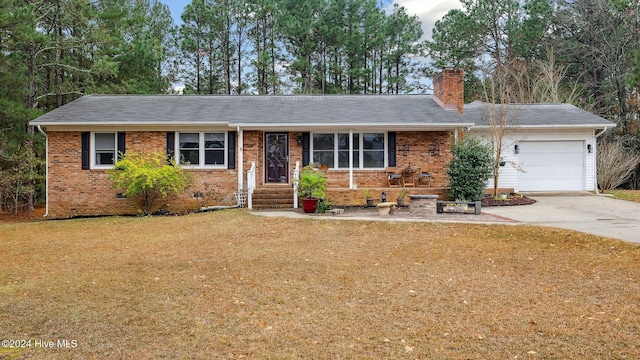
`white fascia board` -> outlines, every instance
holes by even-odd
[[[512,129],[517,130],[521,129],[528,130],[528,129],[535,130],[551,130],[574,129],[602,129],[611,128],[616,126],[616,124],[588,124],[566,125],[517,125],[509,124],[505,126],[508,129]],[[494,127],[490,125],[477,125],[472,127],[472,131],[475,130],[488,130]]]
[[[228,123],[188,124],[156,124],[117,124],[113,123],[105,124],[88,123],[90,124],[42,125],[40,125],[48,130],[46,131],[187,131],[191,130],[196,131],[201,130],[218,129],[226,131],[237,129],[235,127],[229,126]]]
[[[388,130],[415,131],[443,131],[457,128],[474,127],[474,123],[462,123],[448,124],[444,123],[434,124],[408,124],[386,123],[365,124],[359,123],[321,124],[281,124],[233,124],[247,130],[259,130],[272,131],[276,130],[297,131],[305,131],[320,130],[325,131],[329,130],[352,129],[364,129],[369,130],[373,129]]]
[[[208,129],[235,129],[239,127],[245,130],[270,131],[327,131],[356,129],[390,131],[446,131],[458,128],[476,128],[473,123],[449,123],[427,124],[409,124],[387,123],[364,124],[360,123],[320,124],[294,124],[278,123],[268,124],[217,122],[173,122],[151,123],[113,122],[80,122],[63,124],[57,123],[37,123],[49,131],[69,131],[106,130],[121,131],[125,130],[132,131],[178,131]]]

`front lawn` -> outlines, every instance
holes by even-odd
[[[305,220],[254,216],[243,210],[167,217],[115,217],[27,223],[0,223],[0,339],[30,340],[30,348],[0,348],[0,358],[175,359],[261,358],[280,359],[426,358],[435,359],[640,359],[640,246],[553,228],[471,224],[341,221],[312,218]]]
[[[607,193],[613,194],[615,198],[625,200],[637,202],[640,202],[640,190],[613,190]]]

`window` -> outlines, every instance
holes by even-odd
[[[117,138],[116,133],[94,133],[93,139],[94,149],[93,155],[94,159],[93,163],[94,167],[113,167],[117,158]]]
[[[329,134],[317,133],[312,136],[312,160],[314,164],[327,164],[330,168],[349,169],[349,133],[331,133]],[[365,133],[363,134],[353,133],[353,167],[362,169],[371,168],[385,168],[385,133]]]
[[[331,168],[334,168],[334,158],[335,154],[334,141],[335,134],[313,134],[313,153],[312,162],[317,165],[326,165]]]
[[[178,133],[178,157],[181,163],[196,167],[224,167],[226,156],[226,133]]]
[[[384,159],[385,149],[384,134],[380,133],[372,133],[366,134],[366,133],[362,135],[363,141],[363,145],[362,149],[363,153],[363,162],[365,168],[384,168]]]
[[[205,165],[224,165],[225,161],[225,133],[205,133],[204,136],[205,163]]]
[[[349,134],[338,134],[338,168],[349,168]],[[353,168],[359,168],[360,159],[359,158],[359,134],[353,134]]]

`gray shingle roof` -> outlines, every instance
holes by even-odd
[[[542,104],[508,104],[506,107],[507,118],[511,123],[513,127],[573,127],[602,128],[615,126],[614,123],[596,115],[588,112],[570,104],[562,103],[546,103]],[[476,127],[489,126],[489,104],[475,100],[475,102],[465,105],[464,118],[468,121],[472,121],[476,123]],[[494,109],[495,113],[499,111],[499,105],[495,105]]]
[[[294,95],[238,96],[176,95],[91,95],[83,97],[50,112],[32,121],[32,125],[160,125],[164,124],[185,125],[222,125],[250,127],[265,127],[286,126],[293,127],[344,126],[392,126],[423,127],[449,125],[453,127],[470,125],[462,115],[455,111],[446,111],[439,107],[430,96],[422,95]]]
[[[54,126],[58,125],[85,126],[161,126],[165,125],[220,126],[251,128],[281,128],[300,129],[318,127],[379,127],[416,129],[447,128],[470,126],[486,126],[486,103],[476,102],[465,105],[465,114],[443,109],[428,95],[283,95],[249,96],[181,95],[87,95],[31,121],[31,125]],[[514,120],[513,125],[525,127],[584,127],[599,128],[615,126],[612,122],[568,104],[508,104],[509,112]]]

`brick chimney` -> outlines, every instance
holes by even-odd
[[[433,79],[434,94],[433,98],[436,103],[446,110],[457,110],[461,113],[464,113],[464,70],[449,68],[445,68],[442,72],[436,75]]]

